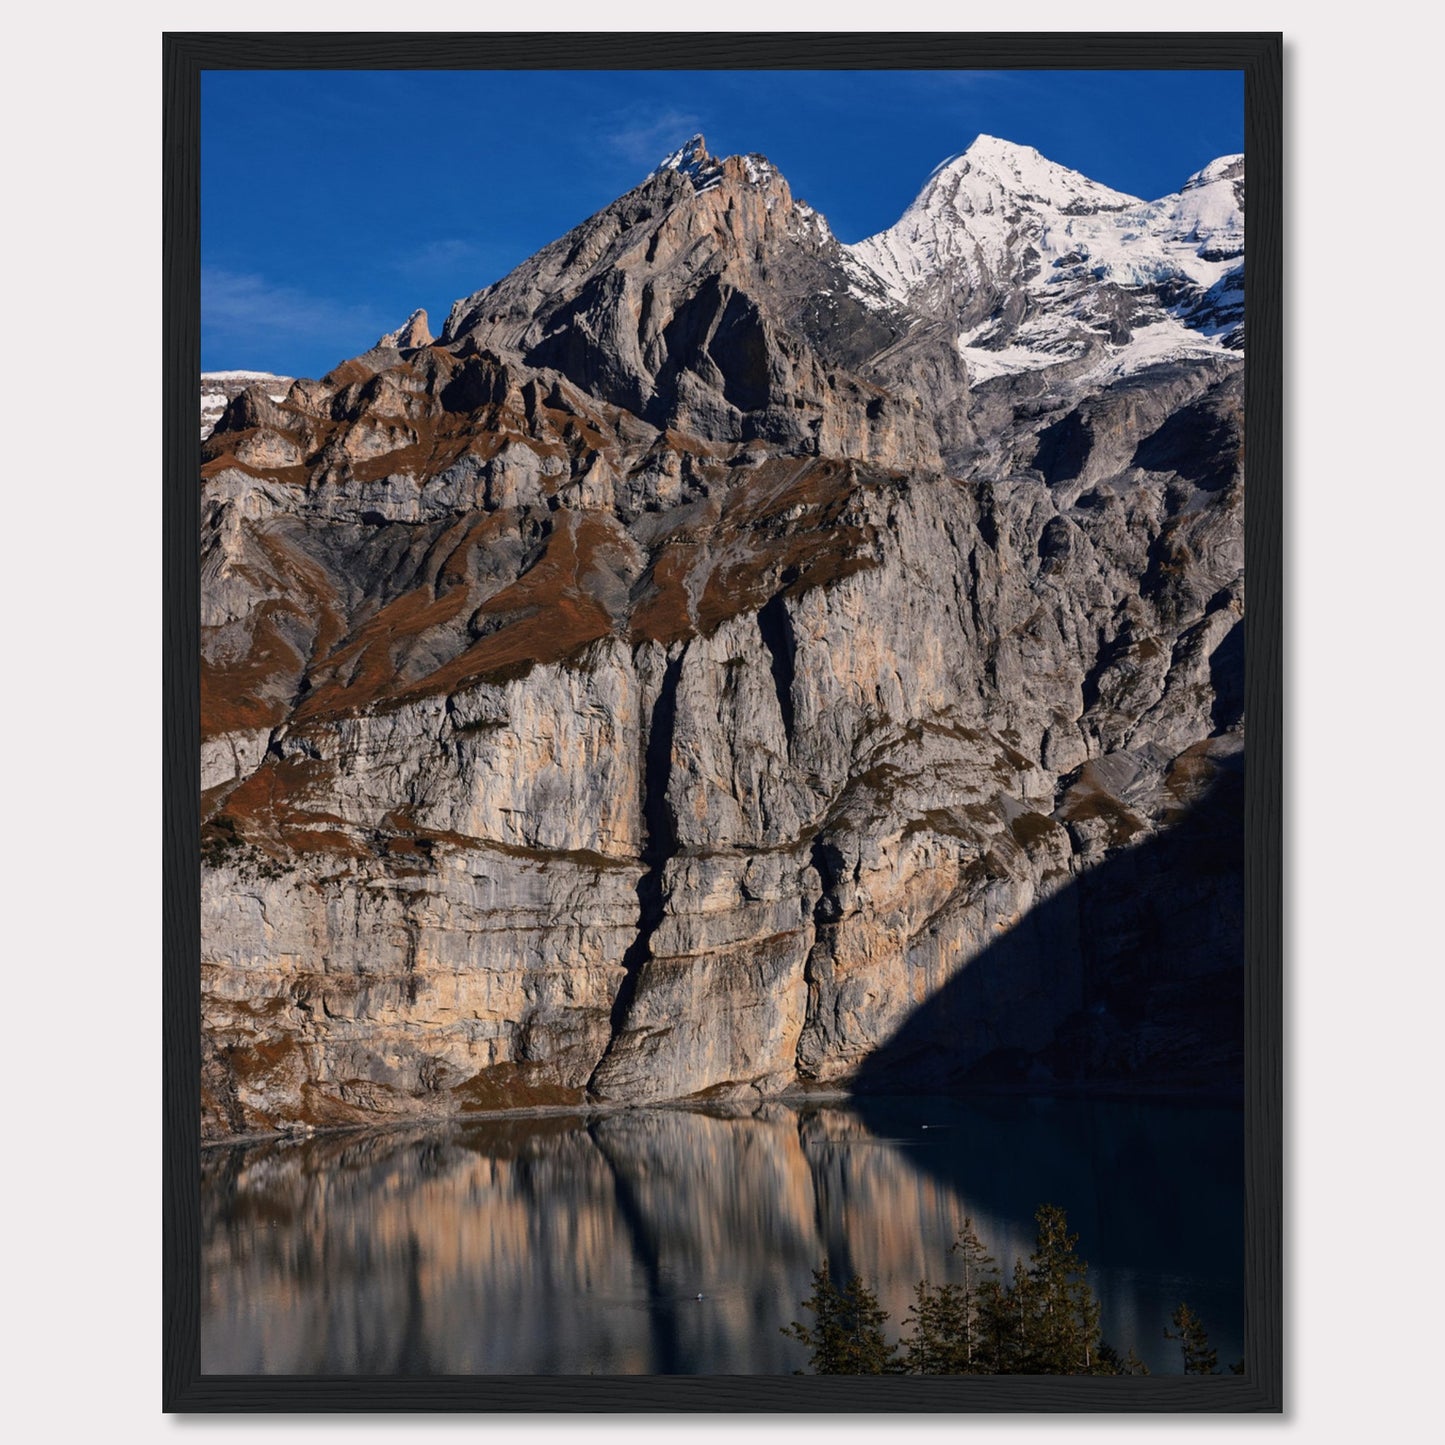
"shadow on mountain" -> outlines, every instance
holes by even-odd
[[[1204,491],[1216,492],[1231,484],[1237,472],[1237,461],[1242,443],[1241,417],[1231,390],[1219,389],[1199,401],[1181,408],[1166,419],[1159,428],[1139,442],[1129,465],[1153,472],[1172,472],[1190,481]]]
[[[1243,756],[1221,760],[1211,785],[1174,824],[1135,846],[1117,852],[1039,904],[916,1009],[862,1065],[852,1087],[859,1094],[1004,1090],[1239,1098],[1243,1088]],[[1052,998],[1021,981],[1053,978]],[[1039,950],[1059,950],[1041,966]]]
[[[1092,435],[1076,408],[1039,432],[1037,449],[1031,465],[1042,473],[1047,485],[1056,485],[1079,477],[1092,449]]]
[[[1105,1337],[1120,1350],[1137,1349],[1156,1373],[1178,1373],[1178,1348],[1162,1340],[1162,1331],[1182,1296],[1201,1317],[1223,1359],[1236,1359],[1243,1350],[1244,1212],[1243,1109],[1215,1103],[1070,1097],[973,1094],[965,1097],[910,1099],[871,1094],[850,1105],[874,1137],[894,1143],[920,1173],[933,1180],[973,1219],[1004,1274],[1034,1246],[1034,1213],[1043,1202],[1064,1207],[1104,1309]],[[930,1274],[948,1268],[942,1251],[929,1264]]]

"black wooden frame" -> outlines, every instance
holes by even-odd
[[[164,35],[163,1409],[180,1412],[508,1411],[508,1412],[1245,1412],[1282,1410],[1282,40],[1278,33],[1034,34],[711,33],[694,34],[174,33]],[[218,1376],[199,1373],[199,89],[203,69],[1242,69],[1245,79],[1248,221],[1246,227],[1246,785],[1245,1375],[1173,1378],[618,1376]]]

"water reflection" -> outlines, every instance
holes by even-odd
[[[1242,1354],[1241,1120],[1237,1110],[1013,1099],[984,1101],[874,1101],[850,1107],[768,1107],[744,1117],[660,1109],[588,1118],[496,1119],[416,1132],[345,1136],[208,1151],[203,1157],[202,1367],[207,1373],[788,1373],[803,1366],[805,1351],[779,1333],[810,1289],[810,1271],[825,1254],[838,1274],[858,1272],[878,1284],[882,1301],[900,1321],[919,1277],[951,1278],[947,1247],[968,1214],[996,1256],[1009,1261],[1032,1246],[1032,1209],[1044,1200],[1065,1205],[1105,1307],[1105,1335],[1124,1350],[1133,1344],[1156,1370],[1178,1367],[1161,1328],[1181,1297],[1204,1318],[1224,1361]]]

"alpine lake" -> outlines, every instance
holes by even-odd
[[[1006,1276],[1034,1244],[1034,1211],[1043,1203],[1064,1207],[1102,1308],[1104,1338],[1124,1354],[1132,1347],[1155,1374],[1181,1371],[1179,1348],[1163,1332],[1181,1300],[1202,1319],[1223,1366],[1243,1355],[1243,1117],[1238,1107],[1005,1096],[769,1102],[753,1110],[661,1108],[535,1117],[487,1117],[420,1128],[344,1133],[208,1148],[202,1152],[202,1371],[220,1374],[791,1374],[807,1365],[807,1349],[782,1333],[812,1289],[812,1273],[826,1258],[836,1281],[857,1273],[876,1289],[896,1338],[919,1279],[941,1284],[959,1274],[950,1248],[967,1216]]]

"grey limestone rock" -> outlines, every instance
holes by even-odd
[[[1241,356],[1227,345],[1140,361],[1136,341],[1099,324],[1084,347],[973,381],[963,336],[985,304],[1021,326],[1040,306],[1015,265],[979,277],[977,236],[919,297],[850,253],[761,157],[711,158],[699,138],[641,185],[492,286],[458,302],[434,341],[422,315],[322,380],[239,390],[203,446],[203,1103],[208,1134],[514,1107],[969,1083],[1230,1089],[1239,1086],[1243,613]],[[1115,266],[1091,315],[1125,297]]]

